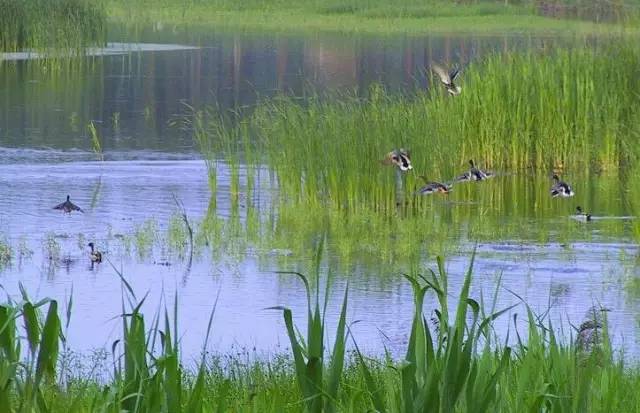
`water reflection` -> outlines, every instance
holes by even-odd
[[[0,61],[0,146],[36,148],[41,147],[61,149],[91,149],[86,126],[92,120],[96,125],[106,151],[137,150],[160,150],[168,152],[188,152],[194,149],[193,136],[179,128],[169,127],[169,121],[188,112],[185,104],[198,108],[208,104],[218,105],[222,110],[251,106],[259,99],[282,93],[303,96],[310,91],[345,89],[366,92],[372,83],[381,83],[394,93],[408,93],[428,86],[425,68],[433,61],[463,66],[471,60],[491,52],[548,47],[568,40],[513,36],[473,37],[464,36],[394,37],[344,37],[325,35],[300,37],[253,35],[232,35],[191,32],[181,34],[167,30],[156,32],[143,32],[139,40],[143,42],[182,44],[200,46],[192,50],[150,50],[128,54],[89,57],[83,65],[65,65],[53,69],[28,61]],[[111,33],[112,40],[130,40],[130,33],[124,34],[115,29]]]

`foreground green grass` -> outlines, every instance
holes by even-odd
[[[555,19],[537,15],[532,2],[521,5],[506,5],[502,2],[489,1],[463,5],[444,1],[430,1],[406,0],[390,3],[377,0],[372,1],[356,0],[332,1],[327,2],[309,0],[298,2],[288,0],[235,2],[225,0],[172,2],[163,0],[146,0],[134,2],[112,0],[107,3],[108,13],[112,20],[135,25],[157,23],[191,26],[198,25],[224,30],[308,32],[326,31],[353,33],[391,34],[406,33],[410,34],[490,32],[497,33],[511,32],[578,33],[582,34],[636,32],[635,8],[631,8],[632,13],[623,13],[625,24],[597,24],[585,21]]]
[[[21,300],[0,305],[0,411],[5,412],[303,412],[483,412],[636,412],[640,406],[640,371],[614,355],[610,346],[604,313],[598,309],[585,310],[586,320],[569,335],[557,338],[550,322],[534,315],[525,305],[497,310],[471,297],[472,263],[466,275],[454,308],[449,303],[448,276],[440,259],[437,270],[405,277],[414,290],[415,311],[405,355],[400,361],[387,355],[368,359],[357,349],[347,354],[347,341],[358,342],[358,337],[350,336],[347,316],[348,290],[339,304],[318,295],[320,252],[316,256],[315,282],[295,273],[306,286],[309,300],[307,326],[301,326],[304,339],[293,324],[291,311],[285,308],[273,308],[282,311],[291,344],[292,355],[264,361],[248,361],[241,356],[203,357],[193,365],[181,358],[176,321],[179,308],[176,297],[175,306],[147,321],[140,310],[145,300],[138,301],[122,277],[128,304],[123,305],[121,337],[113,343],[112,371],[105,376],[91,372],[79,373],[69,368],[68,359],[58,357],[65,347],[64,332],[74,311],[72,300],[68,302],[64,312],[54,300],[31,301],[23,290]],[[514,317],[509,342],[502,342],[494,335],[493,322],[500,317]],[[327,306],[339,306],[341,315],[334,334],[327,333],[324,314]],[[210,320],[207,337],[203,338],[204,346],[215,329]],[[434,303],[437,309],[425,308],[425,302]],[[327,334],[335,337],[333,343],[327,342]],[[518,324],[516,314],[527,321]]]

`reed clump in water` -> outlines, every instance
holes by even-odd
[[[463,73],[463,94],[452,98],[444,93],[440,85],[414,97],[394,96],[379,87],[373,88],[365,99],[350,95],[325,97],[317,96],[302,104],[291,98],[282,97],[263,102],[245,119],[231,127],[213,110],[201,112],[194,123],[201,147],[211,159],[236,157],[238,152],[251,154],[256,163],[264,163],[276,173],[280,190],[287,200],[309,205],[330,206],[353,214],[365,209],[395,212],[395,175],[379,161],[393,148],[410,148],[415,174],[405,173],[406,188],[416,188],[420,182],[415,175],[425,174],[434,179],[446,180],[455,177],[469,158],[482,159],[485,167],[504,172],[530,170],[543,174],[558,166],[586,176],[595,171],[615,172],[637,163],[638,151],[635,138],[640,132],[640,96],[635,92],[640,86],[640,50],[628,41],[621,40],[614,44],[553,50],[547,53],[533,51],[491,56],[470,65]]]
[[[88,0],[0,0],[0,51],[20,51],[26,49],[43,50],[47,49],[78,50],[86,46],[104,44],[106,37],[106,14],[100,3]]]

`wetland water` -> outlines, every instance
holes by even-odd
[[[304,97],[307,90],[365,90],[378,81],[394,93],[410,94],[427,85],[424,67],[432,60],[461,63],[488,52],[551,47],[559,40],[512,37],[373,38],[237,36],[200,33],[188,35],[161,29],[143,31],[139,41],[199,46],[191,50],[160,50],[88,58],[85,66],[46,72],[30,61],[0,62],[0,240],[11,247],[14,257],[0,268],[0,284],[10,295],[18,296],[20,282],[33,298],[52,297],[64,300],[73,290],[74,308],[68,335],[70,347],[80,350],[109,346],[119,335],[122,289],[116,270],[108,263],[90,265],[85,244],[93,239],[115,267],[121,270],[140,298],[149,291],[146,313],[154,313],[161,295],[171,302],[177,291],[183,349],[192,355],[200,348],[211,308],[220,292],[211,344],[222,352],[239,347],[272,353],[288,343],[280,313],[263,309],[280,304],[291,307],[301,323],[306,303],[303,287],[295,277],[274,274],[278,270],[310,271],[314,242],[324,229],[275,199],[279,189],[268,169],[248,170],[242,164],[236,169],[221,161],[216,165],[217,185],[213,194],[205,165],[189,131],[171,125],[192,107],[215,104],[224,109],[252,106],[258,98],[283,93]],[[333,266],[333,300],[328,312],[335,316],[346,281],[350,284],[349,319],[362,321],[353,327],[355,338],[371,351],[381,352],[385,345],[398,354],[404,347],[413,309],[411,288],[400,275],[419,263],[434,267],[436,253],[445,253],[453,293],[461,281],[477,239],[474,294],[489,300],[500,278],[499,308],[518,302],[517,293],[538,312],[547,310],[569,330],[569,322],[577,326],[594,303],[608,307],[615,344],[635,353],[638,291],[633,279],[638,276],[638,251],[623,179],[617,175],[569,176],[578,194],[570,200],[548,198],[549,177],[520,171],[508,171],[486,183],[461,185],[448,197],[425,198],[427,219],[419,219],[410,236],[401,232],[381,241],[368,229],[366,220],[329,235],[326,264]],[[196,230],[194,259],[190,266],[185,256],[185,239],[173,195],[181,201]],[[85,126],[92,121],[96,124],[106,161],[98,162]],[[68,194],[86,213],[66,215],[50,209]],[[586,224],[569,218],[576,205],[584,205],[598,218]],[[255,189],[246,188],[248,174],[253,178]],[[506,333],[508,317],[497,324]],[[524,315],[524,307],[513,311]]]

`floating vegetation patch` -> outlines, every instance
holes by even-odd
[[[78,50],[87,46],[104,44],[106,37],[106,14],[100,2],[87,0],[0,0],[0,51],[14,52],[29,49],[43,50],[48,49]]]
[[[0,235],[0,269],[10,264],[14,254],[13,249],[9,243],[4,235]]]

